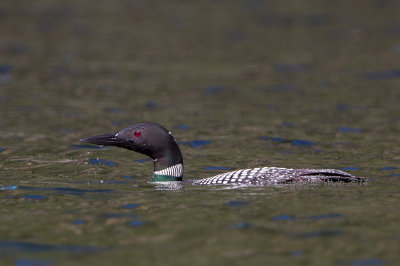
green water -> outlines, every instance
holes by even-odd
[[[400,140],[400,36],[399,3],[395,1],[131,1],[39,1],[0,2],[0,263],[6,265],[108,265],[397,265],[400,260]],[[114,132],[138,121],[158,122],[171,130],[181,147],[184,158],[186,180],[207,177],[228,170],[207,170],[207,166],[235,169],[264,166],[350,169],[351,174],[369,177],[368,184],[315,185],[235,188],[188,186],[176,191],[163,191],[151,184],[152,163],[142,155],[118,148],[99,149],[77,146],[80,138]],[[212,141],[198,147],[187,144],[195,140]],[[306,140],[316,145],[294,145],[292,140]],[[111,165],[90,163],[96,158],[111,161]],[[261,136],[281,138],[286,141],[262,140]]]

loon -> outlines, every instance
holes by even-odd
[[[132,125],[116,133],[110,134],[99,135],[81,139],[80,141],[92,144],[106,146],[116,146],[144,154],[150,157],[154,162],[153,182],[182,181],[183,175],[183,161],[180,149],[175,139],[169,131],[159,124],[144,122]],[[210,177],[201,179],[187,181],[195,185],[243,185],[241,184],[266,186],[267,185],[303,182],[341,182],[364,181],[365,177],[358,177],[342,171],[333,169],[299,169],[268,167],[260,167],[260,168],[236,170]]]

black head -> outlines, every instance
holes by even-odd
[[[182,163],[182,155],[176,141],[169,131],[160,125],[153,123],[137,123],[116,133],[95,136],[81,139],[81,141],[97,145],[112,146],[116,146],[121,147],[147,155],[156,162],[155,167],[156,170],[171,166],[177,164]]]

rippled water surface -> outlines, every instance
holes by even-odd
[[[0,2],[0,263],[6,265],[382,265],[397,265],[400,261],[400,140],[400,36],[399,3],[395,1],[167,1],[39,1]],[[235,169],[264,166],[299,168],[336,168],[369,178],[366,184],[293,185],[269,187],[207,187],[186,185],[174,191],[151,183],[152,161],[140,154],[117,148],[102,148],[80,143],[79,138],[115,132],[137,121],[150,121],[162,124],[172,132],[179,143],[184,157],[186,179],[202,178]]]

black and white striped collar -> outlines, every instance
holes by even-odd
[[[165,169],[157,171],[154,172],[153,175],[152,181],[154,182],[165,181],[180,181],[182,180],[183,172],[183,164],[176,164]]]

